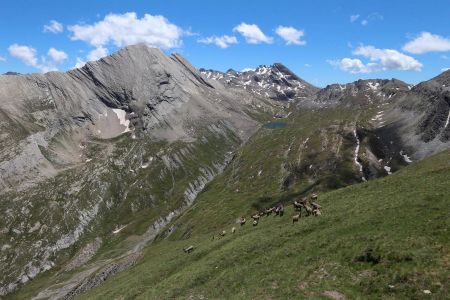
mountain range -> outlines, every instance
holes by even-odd
[[[450,70],[415,86],[396,79],[360,80],[345,84],[334,84],[319,88],[303,80],[281,63],[260,66],[253,70],[223,72],[196,68],[179,54],[166,55],[163,51],[140,44],[124,48],[113,54],[70,71],[41,74],[18,74],[13,72],[0,76],[0,212],[3,217],[0,221],[1,258],[0,263],[0,295],[15,298],[53,299],[72,298],[92,289],[110,277],[142,261],[148,248],[170,238],[188,243],[203,234],[209,237],[223,226],[233,224],[237,217],[276,203],[289,203],[293,198],[307,196],[312,192],[328,193],[358,184],[371,184],[410,167],[450,148]],[[201,195],[219,199],[204,207],[196,202]],[[219,221],[204,225],[201,220],[208,216]],[[214,214],[226,215],[226,220]]]

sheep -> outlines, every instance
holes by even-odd
[[[226,235],[226,231],[224,229],[220,234],[221,237],[224,237]]]
[[[314,193],[311,195],[311,199],[313,200],[317,200],[318,196],[316,193]]]
[[[281,204],[276,208],[275,213],[276,215],[283,216],[284,212],[284,208],[282,204]]]
[[[308,205],[304,205],[304,208],[307,214],[307,216],[311,215],[313,211],[313,209]]]
[[[246,218],[243,216],[242,216],[239,222],[241,226],[245,225],[246,221]]]
[[[232,227],[231,232],[233,235],[235,233],[236,229],[235,227]]]
[[[298,222],[300,217],[300,214],[296,214],[298,215],[294,215],[293,218],[293,223]]]
[[[185,248],[183,248],[183,250],[184,252],[189,254],[191,252],[195,249],[194,248],[191,244],[191,246],[189,246]]]
[[[252,216],[253,220],[259,220],[260,218],[259,214],[257,213]]]
[[[301,211],[302,203],[300,202],[294,201],[293,204],[294,210],[296,210]]]
[[[283,216],[284,212],[284,206],[281,204],[280,204],[277,209],[278,209],[278,212],[280,217]]]
[[[265,210],[266,216],[268,216],[272,213],[274,209],[272,208],[268,208]]]
[[[258,220],[254,220],[253,222],[253,226],[257,226],[258,224]]]
[[[318,203],[314,202],[311,202],[311,206],[312,204],[313,209],[321,209],[321,207]]]
[[[314,216],[320,216],[321,214],[321,213],[320,209],[314,209],[312,213],[313,213]]]

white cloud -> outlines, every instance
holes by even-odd
[[[288,45],[294,44],[295,45],[305,45],[306,41],[300,39],[304,36],[304,31],[302,30],[298,30],[292,27],[278,26],[275,31],[277,35],[279,35],[286,43]]]
[[[57,70],[57,65],[67,58],[67,54],[65,52],[57,50],[54,48],[50,48],[48,52],[48,57],[50,58],[50,62],[45,56],[41,57],[41,62],[38,61],[36,49],[29,46],[14,44],[8,48],[10,55],[17,58],[27,65],[39,69],[43,73]]]
[[[12,44],[8,49],[10,55],[17,58],[27,65],[30,66],[36,67],[38,63],[38,60],[36,55],[36,51],[34,48],[27,46],[15,44]]]
[[[265,43],[269,43],[269,44],[273,42],[273,38],[264,34],[259,27],[255,24],[250,24],[242,23],[238,25],[232,30],[235,32],[239,32],[241,35],[245,37],[247,43],[254,44]]]
[[[360,59],[344,58],[340,60],[328,60],[326,61],[332,65],[339,67],[341,70],[349,72],[353,74],[360,73],[369,73],[368,69]]]
[[[422,32],[419,36],[404,45],[402,49],[405,51],[416,54],[421,54],[429,52],[445,52],[450,51],[450,38],[445,38],[441,36],[429,33],[430,32]]]
[[[384,19],[383,15],[382,15],[377,12],[373,12],[375,13],[371,13],[361,20],[361,24],[362,26],[366,26],[370,23],[369,22],[377,21],[381,21]],[[352,15],[351,17],[350,15],[350,20],[352,23],[356,21],[360,18],[360,15]]]
[[[255,69],[253,68],[245,68],[240,71],[243,72],[255,71]]]
[[[76,63],[74,67],[75,68],[80,68],[82,67],[87,63],[79,57],[76,58]]]
[[[38,68],[39,69],[41,73],[46,73],[52,71],[58,71],[58,68],[55,66],[51,64],[41,64],[43,65],[39,65]]]
[[[89,52],[89,53],[87,56],[88,61],[94,61],[98,60],[103,57],[107,56],[109,53],[108,49],[105,48],[100,46],[93,50]]]
[[[96,47],[104,46],[111,43],[118,47],[141,43],[144,43],[149,46],[163,48],[174,48],[178,47],[182,44],[181,37],[183,33],[182,29],[168,21],[165,17],[158,15],[154,16],[146,13],[140,20],[134,11],[123,14],[109,14],[102,20],[91,25],[87,24],[80,24],[67,27],[72,33],[71,39],[84,41]]]
[[[351,15],[350,18],[350,22],[352,23],[358,20],[360,16],[361,15],[357,14],[355,15]]]
[[[54,20],[51,20],[49,24],[45,25],[43,31],[46,32],[56,33],[60,33],[64,31],[64,28],[62,24]]]
[[[450,70],[450,68],[442,68],[441,71],[444,72]]]
[[[0,56],[0,62],[6,61],[6,58],[2,56]]]
[[[342,70],[355,74],[356,73],[367,73],[390,70],[415,71],[420,71],[423,65],[418,61],[412,57],[404,54],[396,50],[390,49],[379,49],[372,46],[360,46],[353,51],[354,55],[365,57],[369,59],[369,63],[363,63],[359,58],[344,58],[340,60],[328,60],[327,62],[338,67]]]
[[[67,59],[68,57],[68,55],[63,51],[58,50],[54,48],[50,48],[48,52],[48,56],[57,64],[58,64]]]
[[[219,47],[222,48],[226,48],[230,46],[232,44],[237,44],[238,42],[235,36],[222,35],[224,36],[214,36],[198,39],[199,44],[200,43],[207,44],[214,44]]]
[[[312,67],[311,66],[311,64],[305,63],[304,66],[308,68]]]
[[[108,55],[109,53],[108,49],[104,47],[100,46],[92,50],[87,54],[86,59],[83,59],[79,57],[76,58],[76,62],[74,66],[74,68],[79,68],[83,67],[86,63],[88,61],[95,61],[100,59]]]

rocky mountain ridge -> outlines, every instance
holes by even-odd
[[[262,65],[253,70],[248,70],[240,72],[231,69],[224,73],[219,71],[200,69],[201,74],[208,79],[218,81],[222,83],[227,87],[243,89],[257,97],[261,97],[279,101],[293,101],[309,97],[316,93],[319,89],[295,75],[294,73],[281,63],[276,63],[270,66]]]
[[[253,170],[251,177],[272,176],[281,189],[287,191],[304,182],[313,183],[313,188],[335,188],[390,174],[404,165],[450,147],[449,138],[450,99],[449,93],[450,71],[413,87],[399,80],[360,80],[343,85],[335,84],[319,89],[303,80],[281,64],[260,67],[245,72],[229,71],[198,70],[177,53],[167,57],[162,51],[141,45],[134,45],[72,71],[21,75],[12,74],[0,76],[0,213],[5,216],[0,222],[1,260],[0,294],[6,294],[35,278],[41,273],[53,269],[63,272],[65,266],[86,265],[93,256],[92,251],[102,251],[101,244],[120,245],[104,262],[93,261],[89,271],[99,272],[124,255],[136,256],[161,230],[190,206],[206,185],[230,165],[234,168],[236,154],[248,140],[267,148],[267,158],[277,157],[275,168],[269,171]],[[288,141],[271,133],[270,129],[260,127],[281,117],[294,128]],[[86,247],[92,250],[89,257],[81,255]],[[237,167],[233,179],[241,176]],[[82,284],[86,278],[81,276],[77,284]],[[248,164],[257,164],[247,159]]]

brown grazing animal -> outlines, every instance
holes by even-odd
[[[281,204],[276,208],[275,213],[277,215],[282,216],[284,213],[284,206]]]
[[[311,203],[311,204],[314,210],[315,209],[321,209],[321,207],[318,203],[314,202]]]
[[[253,220],[259,220],[260,218],[259,214],[255,214],[252,216]]]
[[[189,253],[193,251],[194,249],[194,248],[191,244],[191,246],[184,248],[183,247],[183,251],[186,253]]]
[[[283,216],[284,212],[284,206],[281,204],[280,203],[279,210],[279,215],[282,216]]]
[[[298,215],[294,215],[293,218],[293,223],[298,222],[300,217],[300,214],[296,214]]]
[[[294,201],[293,204],[294,210],[296,210],[301,211],[302,203],[300,202]]]
[[[307,215],[308,216],[312,214],[313,210],[309,205],[304,205],[305,210]]]

